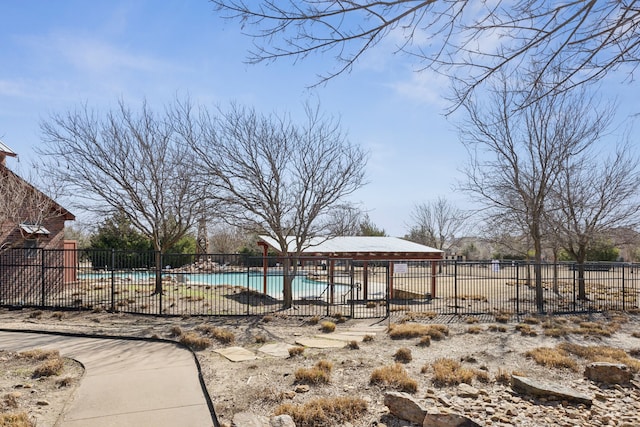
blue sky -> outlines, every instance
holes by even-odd
[[[297,63],[285,60],[268,64],[248,65],[244,62],[252,42],[240,33],[238,22],[225,22],[217,17],[212,5],[205,0],[128,1],[124,0],[74,0],[58,1],[32,0],[27,2],[5,1],[0,6],[3,24],[0,28],[0,139],[19,154],[20,163],[10,159],[9,167],[22,170],[38,160],[34,148],[40,145],[40,122],[56,112],[65,112],[86,104],[97,109],[112,108],[120,98],[135,107],[144,100],[159,108],[176,97],[188,95],[196,102],[211,106],[237,102],[265,111],[300,111],[304,100],[318,101],[325,112],[339,116],[352,142],[360,144],[371,153],[367,169],[369,184],[352,197],[366,208],[372,221],[391,235],[400,236],[405,234],[413,205],[445,196],[464,208],[466,197],[453,191],[467,156],[454,131],[454,123],[444,117],[447,80],[430,72],[416,73],[410,59],[393,53],[393,46],[386,42],[364,56],[350,72],[314,89],[306,88],[316,81],[316,74],[331,68],[333,58],[316,55]],[[601,87],[606,99],[617,97],[620,103],[618,123],[622,123],[630,114],[637,113],[638,85],[625,83],[619,75]]]

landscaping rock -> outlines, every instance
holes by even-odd
[[[592,398],[584,394],[578,393],[567,387],[557,384],[534,380],[530,378],[513,375],[512,374],[511,379],[512,388],[516,391],[523,394],[546,398],[552,397],[561,400],[565,400],[571,402],[584,404],[588,406],[592,406]]]
[[[409,394],[401,392],[386,392],[384,396],[384,403],[389,409],[392,414],[401,419],[415,423],[422,424],[427,414],[427,409]]]
[[[586,366],[585,371],[585,377],[592,381],[610,384],[630,384],[633,374],[626,365],[613,363],[601,362],[593,362]]]
[[[427,414],[424,419],[422,425],[424,427],[481,427],[481,425],[466,417],[461,415],[455,414]]]
[[[477,398],[480,394],[479,390],[466,383],[463,383],[459,384],[457,392],[458,396],[462,397],[471,398]]]
[[[270,419],[270,423],[271,427],[296,427],[296,425],[290,415],[281,415],[275,416]]]
[[[268,417],[254,414],[247,412],[242,412],[240,413],[234,414],[232,422],[232,427],[272,427],[272,426]]]

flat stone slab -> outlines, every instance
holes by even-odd
[[[233,362],[239,362],[244,361],[255,360],[259,358],[255,353],[249,350],[245,349],[241,347],[228,347],[223,349],[213,350],[217,353],[221,355],[229,360]]]
[[[337,340],[344,343],[352,341],[362,342],[366,334],[359,334],[344,332],[336,333],[317,335],[313,338],[322,339]]]
[[[345,342],[340,340],[323,338],[308,337],[297,338],[296,343],[303,346],[313,348],[341,348],[345,346]]]
[[[270,344],[266,344],[259,348],[258,351],[275,357],[280,357],[285,358],[289,357],[289,349],[295,347],[291,345],[284,343],[274,343]]]
[[[577,392],[567,387],[558,384],[534,380],[530,378],[512,375],[512,388],[520,393],[542,397],[552,397],[577,403],[581,403],[591,407],[593,399],[586,395]]]

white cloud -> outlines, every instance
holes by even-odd
[[[444,76],[433,71],[426,69],[427,70],[414,71],[409,79],[394,82],[390,85],[399,95],[421,103],[428,104],[443,110],[448,107],[448,102],[444,99],[444,95],[450,84],[449,79]]]

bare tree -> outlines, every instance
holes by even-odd
[[[526,79],[503,79],[492,88],[487,105],[482,105],[469,98],[463,105],[468,117],[459,127],[462,141],[470,152],[470,161],[465,170],[466,182],[461,185],[485,210],[487,224],[508,224],[524,226],[522,233],[530,237],[535,259],[536,302],[539,310],[543,310],[543,300],[541,276],[542,246],[544,234],[544,215],[549,203],[549,195],[570,158],[583,152],[594,143],[607,128],[612,114],[610,108],[600,109],[583,93],[560,92],[544,97],[522,109],[514,108],[521,104],[523,93],[520,85],[530,84]]]
[[[463,229],[467,217],[467,213],[458,208],[444,197],[439,197],[436,200],[415,205],[411,214],[412,224],[409,231],[410,240],[436,248],[445,251],[449,250],[450,246],[456,243],[455,240]]]
[[[599,237],[610,234],[617,228],[634,228],[640,225],[638,214],[640,210],[640,160],[627,143],[617,147],[615,152],[610,156],[591,150],[567,159],[566,167],[562,169],[558,183],[553,189],[551,200],[554,208],[549,210],[552,223],[557,231],[560,244],[577,263],[578,271],[578,298],[582,300],[587,298],[585,286],[584,265],[589,247]]]
[[[47,159],[47,166],[42,169],[54,179],[65,183],[74,196],[85,200],[82,208],[105,215],[122,212],[135,228],[151,240],[156,251],[156,268],[161,269],[161,254],[181,239],[196,223],[203,209],[203,187],[192,171],[189,148],[173,124],[170,112],[154,113],[144,102],[139,112],[132,111],[121,101],[116,109],[101,115],[85,106],[77,111],[53,115],[41,124],[44,144],[40,151]],[[161,274],[156,274],[155,294],[162,291]]]
[[[354,1],[310,0],[267,0],[247,2],[243,0],[212,0],[224,17],[238,21],[254,42],[255,49],[250,53],[249,62],[253,63],[287,57],[302,59],[313,53],[334,54],[337,66],[320,76],[321,83],[351,69],[359,58],[386,39],[399,40],[395,52],[404,52],[416,58],[420,67],[430,68],[452,74],[465,83],[463,101],[475,87],[497,71],[511,65],[516,68],[535,60],[534,81],[540,80],[549,68],[562,64],[550,89],[535,94],[542,96],[560,89],[568,89],[600,78],[610,72],[628,64],[624,70],[632,77],[640,59],[640,40],[639,33],[640,9],[635,1],[603,0],[556,2],[541,0],[474,2],[462,0],[436,1],[432,0]]]
[[[265,233],[277,241],[281,252],[289,255],[294,259],[302,254],[311,238],[325,235],[325,218],[335,206],[343,206],[345,197],[364,185],[364,172],[367,156],[360,148],[348,142],[337,121],[321,114],[319,109],[306,105],[306,121],[299,126],[287,115],[262,115],[252,109],[234,106],[228,111],[219,110],[215,118],[204,111],[198,118],[200,133],[191,135],[191,147],[197,154],[197,166],[203,179],[208,185],[208,197],[219,204],[222,220],[249,232]],[[292,282],[297,272],[297,263],[285,257],[284,308],[292,307]]]
[[[344,204],[346,205],[335,206],[328,214],[326,220],[325,227],[329,235],[334,236],[358,236],[361,230],[360,226],[363,220],[363,216],[365,215],[362,210],[357,207],[350,204]]]

